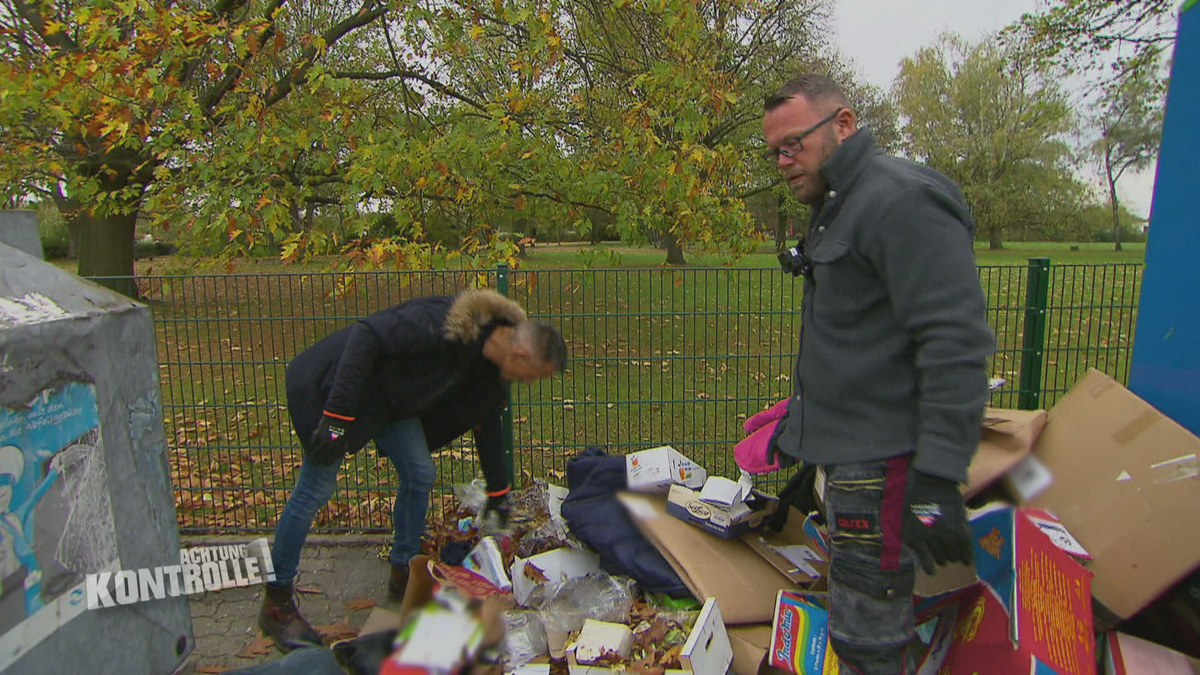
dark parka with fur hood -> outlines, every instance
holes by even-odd
[[[346,436],[352,453],[362,448],[384,424],[415,417],[420,418],[430,450],[445,445],[472,429],[489,493],[508,487],[502,448],[501,413],[506,405],[505,385],[495,364],[483,356],[482,346],[496,326],[517,324],[527,318],[519,305],[494,291],[474,289],[455,296],[422,297],[382,310],[322,339],[295,357],[286,369],[287,398],[293,426],[305,450],[324,413],[353,420],[346,423]]]

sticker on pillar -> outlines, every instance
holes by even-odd
[[[0,672],[52,633],[86,609],[86,575],[120,567],[102,446],[95,389],[91,384],[74,382],[44,390],[22,406],[0,408]]]

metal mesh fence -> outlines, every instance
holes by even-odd
[[[741,421],[790,393],[799,318],[801,282],[774,269],[507,270],[506,292],[531,314],[560,326],[572,358],[567,374],[511,390],[515,484],[541,479],[562,484],[567,459],[591,444],[617,454],[668,443],[720,476],[737,474],[731,448],[742,436]],[[186,533],[270,531],[287,497],[301,459],[285,406],[284,369],[288,359],[321,337],[369,313],[423,294],[452,294],[468,286],[497,287],[497,272],[442,271],[151,276],[138,278],[139,290],[154,311],[164,409],[180,528]],[[1011,383],[993,395],[993,406],[1019,407],[1023,373],[1038,373],[1036,399],[1047,409],[1090,366],[1126,382],[1141,272],[1140,264],[1049,266],[1045,306],[1030,306],[1030,269],[1018,265],[979,268],[998,345],[991,372]],[[369,447],[345,463],[333,501],[319,515],[313,531],[389,531],[395,481],[390,463]],[[433,452],[440,470],[433,509],[446,504],[455,487],[476,476],[474,450],[460,442]],[[1024,332],[1034,316],[1044,338],[1030,346]]]

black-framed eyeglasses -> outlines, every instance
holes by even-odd
[[[763,154],[764,160],[777,162],[780,156],[792,159],[803,150],[803,140],[808,136],[835,118],[845,108],[839,108],[832,113],[822,119],[807,129],[783,141],[778,148],[766,150]]]

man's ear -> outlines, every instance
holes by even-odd
[[[843,141],[857,131],[857,116],[853,109],[847,107],[842,110],[834,120],[834,124],[835,132],[839,139],[839,141]]]

